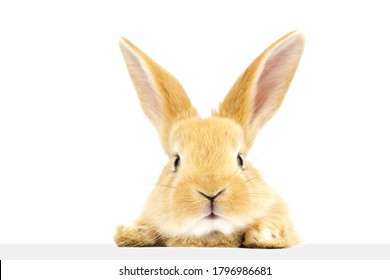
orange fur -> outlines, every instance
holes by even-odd
[[[200,118],[181,86],[175,78],[126,39],[122,39],[121,48],[131,77],[135,85],[143,110],[159,132],[161,143],[170,160],[163,170],[154,189],[146,201],[142,214],[133,226],[118,226],[114,239],[118,246],[198,246],[280,248],[292,246],[298,243],[299,239],[289,218],[286,204],[264,181],[256,169],[245,160],[245,156],[252,144],[258,131],[280,106],[297,67],[303,48],[303,36],[296,31],[288,34],[273,44],[254,61],[237,81],[220,106],[219,112],[214,112],[212,117],[205,119]],[[175,171],[174,163],[180,156],[180,166]],[[243,158],[243,167],[238,160],[238,154]]]

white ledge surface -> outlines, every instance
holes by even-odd
[[[158,259],[169,260],[205,260],[209,259],[226,260],[233,260],[237,259],[242,260],[390,260],[390,244],[307,244],[287,249],[255,249],[233,248],[216,248],[150,247],[139,248],[125,247],[119,248],[114,245],[108,244],[100,244],[96,245],[90,244],[0,244],[0,259],[5,260],[117,260],[154,260]]]

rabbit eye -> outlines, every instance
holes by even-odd
[[[237,156],[237,162],[240,167],[243,168],[244,163],[242,158],[239,153]]]
[[[175,173],[180,165],[181,160],[179,155],[175,155],[174,166],[174,171]]]

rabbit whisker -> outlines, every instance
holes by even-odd
[[[139,183],[134,183],[136,184],[128,184],[128,186],[153,186],[157,184],[155,183],[147,183],[143,184]]]
[[[163,184],[156,184],[156,186],[159,186],[172,188],[176,188],[177,187],[169,185]]]
[[[249,179],[244,182],[245,184],[251,181],[261,179],[261,177],[255,177],[250,179]]]
[[[147,155],[143,155],[145,156],[155,163],[156,164],[162,167],[163,167],[166,165],[164,164],[159,160],[152,156],[148,154],[145,154]]]
[[[170,169],[169,166],[165,166],[164,169],[165,170],[167,170],[170,174],[175,176],[176,177],[180,179],[183,174],[179,172],[181,171],[180,170],[176,170],[176,171]]]
[[[153,183],[151,184],[131,184],[128,186],[161,186],[165,187],[176,188],[176,187],[169,185],[163,184]]]
[[[243,168],[242,169],[241,173],[238,175],[240,175],[244,172],[250,167],[253,166],[254,163],[261,157],[262,157],[263,154],[258,155],[254,160],[253,160],[249,162],[249,160],[247,166]]]
[[[254,197],[277,197],[273,195],[260,194],[252,194],[249,196]]]

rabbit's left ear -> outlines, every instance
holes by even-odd
[[[120,41],[120,47],[126,63],[128,71],[136,89],[141,106],[145,114],[155,127],[159,134],[161,143],[166,153],[169,154],[168,136],[171,128],[177,122],[184,119],[198,116],[196,109],[192,105],[181,84],[177,81],[175,77],[154,61],[128,40],[122,37]]]
[[[304,46],[304,38],[302,34],[298,32],[291,32],[281,38],[270,46],[259,56],[252,63],[238,79],[219,107],[219,111],[216,115],[233,119],[240,124],[243,129],[247,151],[252,145],[258,131],[276,112],[280,106],[284,98],[299,63]]]

